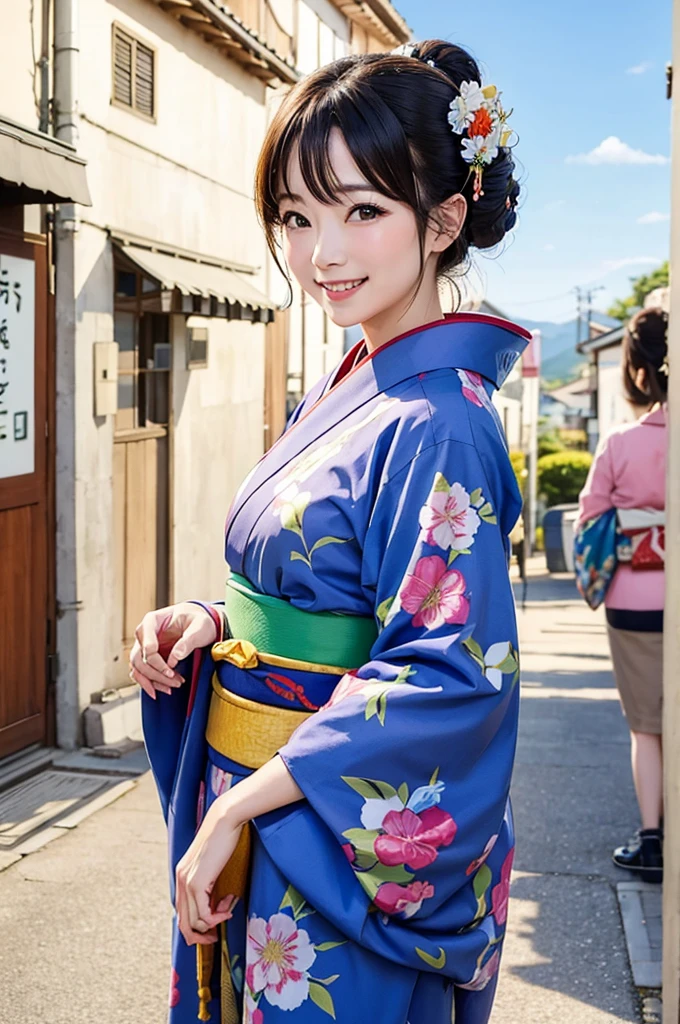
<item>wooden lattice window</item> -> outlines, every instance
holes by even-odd
[[[112,43],[112,99],[115,104],[126,107],[150,119],[155,118],[156,80],[156,54],[154,50],[119,26],[114,24]]]

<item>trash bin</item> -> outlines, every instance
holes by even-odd
[[[574,528],[578,515],[578,506],[575,506],[571,509],[566,509],[563,514],[562,519],[562,532],[564,559],[567,572],[574,573]]]
[[[563,504],[548,509],[543,518],[544,544],[548,572],[555,573],[573,572],[573,525],[578,513],[578,505],[572,504]]]

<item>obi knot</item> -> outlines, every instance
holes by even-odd
[[[215,661],[227,661],[241,669],[252,669],[258,666],[258,655],[255,646],[247,640],[230,639],[215,644],[212,648],[212,656]]]

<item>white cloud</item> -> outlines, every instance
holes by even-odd
[[[660,154],[650,154],[639,149],[635,149],[615,136],[609,136],[590,152],[583,154],[568,156],[565,162],[578,164],[599,165],[605,164],[612,165],[660,165],[669,163],[669,158]]]
[[[653,63],[648,61],[644,61],[627,69],[626,73],[630,75],[641,75],[645,73],[653,67]]]
[[[554,244],[551,243],[547,243],[549,244],[545,244],[542,248],[542,251],[546,252],[550,252],[555,251],[556,248]]]
[[[661,223],[669,221],[669,214],[656,211],[652,211],[637,218],[636,223],[643,225]]]
[[[616,260],[603,260],[602,265],[603,269],[608,273],[621,269],[628,266],[634,266],[646,264],[657,266],[663,261],[661,259],[653,257],[638,257],[636,258],[623,258]]]

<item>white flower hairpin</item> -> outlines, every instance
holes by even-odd
[[[451,102],[448,120],[454,133],[467,136],[462,141],[461,153],[464,160],[472,166],[474,174],[473,198],[475,202],[483,195],[482,182],[483,170],[497,157],[499,148],[506,146],[512,133],[506,124],[512,111],[506,113],[501,104],[499,91],[492,85],[483,87],[477,81],[466,81],[461,83],[458,96]]]

